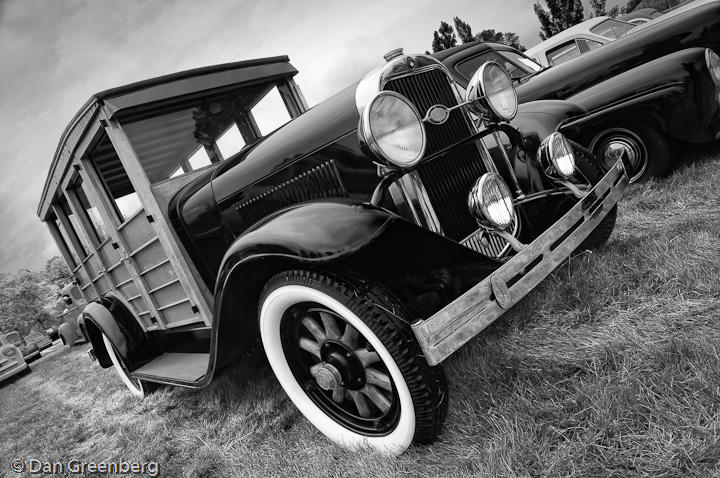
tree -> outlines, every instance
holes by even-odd
[[[45,327],[45,322],[52,317],[46,309],[54,304],[57,294],[53,287],[45,280],[43,272],[35,272],[24,269],[15,274],[0,273],[0,327],[0,331],[5,332],[17,330],[24,336],[38,324],[42,331]]]
[[[603,16],[607,15],[606,6],[606,0],[590,0],[590,4],[592,11],[590,16]]]
[[[44,274],[45,276],[45,280],[57,287],[59,289],[72,282],[73,282],[74,278],[71,272],[64,261],[59,256],[54,256],[46,261]]]
[[[434,53],[451,47],[456,45],[458,36],[463,44],[478,40],[506,44],[524,52],[526,48],[519,43],[519,36],[512,32],[502,32],[491,29],[482,30],[479,34],[473,35],[472,27],[458,17],[454,17],[455,30],[445,22],[441,22],[439,30],[435,31],[432,46]],[[456,38],[455,32],[458,33]]]
[[[543,41],[562,31],[572,26],[584,21],[584,9],[581,0],[545,0],[548,10],[546,10],[537,2],[533,7],[541,26],[541,30],[539,36]]]
[[[441,21],[439,30],[435,30],[432,45],[433,53],[453,47],[457,45],[457,38],[452,27],[448,23]]]

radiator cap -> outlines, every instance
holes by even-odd
[[[383,58],[387,61],[389,61],[392,59],[403,55],[403,48],[399,48],[392,50],[384,55],[383,54]]]

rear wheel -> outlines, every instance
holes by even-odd
[[[334,442],[350,448],[369,447],[384,453],[400,454],[412,443],[430,443],[438,437],[447,409],[447,386],[442,368],[427,365],[409,327],[410,318],[403,306],[381,289],[364,281],[345,281],[324,273],[294,270],[275,275],[267,284],[261,297],[259,316],[262,342],[270,364],[281,385],[296,406],[312,424]]]
[[[120,356],[116,351],[112,343],[103,332],[102,337],[108,354],[118,375],[123,383],[128,389],[132,395],[140,398],[146,395],[144,384],[141,380],[132,377],[127,367]]]
[[[621,155],[625,155],[630,165],[628,173],[630,182],[642,181],[652,177],[663,176],[668,172],[670,165],[670,148],[666,137],[655,129],[649,126],[640,124],[631,124],[621,127],[616,127],[597,133],[590,143],[590,148],[607,168],[611,167]]]

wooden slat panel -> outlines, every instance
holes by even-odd
[[[165,260],[167,256],[159,241],[154,241],[153,243],[134,254],[132,259],[136,263],[139,270],[145,270],[150,268],[154,265]]]
[[[157,305],[158,309],[163,309],[161,307],[187,299],[187,295],[180,283],[176,282],[156,291],[151,294]]]
[[[168,262],[164,265],[153,269],[142,275],[147,285],[150,289],[154,289],[173,280],[177,280],[177,275]]]
[[[112,280],[116,285],[118,287],[125,284],[127,281],[132,280],[132,278],[125,264],[121,262],[121,264],[114,268],[109,274]]]
[[[168,327],[176,327],[192,323],[199,322],[197,314],[192,311],[191,306],[189,302],[183,302],[167,308],[161,311]]]
[[[99,256],[103,263],[109,265],[108,269],[119,261],[120,257],[119,250],[112,247],[113,241],[108,239],[102,246],[98,252]]]
[[[129,249],[128,254],[129,254],[155,236],[155,234],[146,217],[144,210],[143,212],[132,219],[123,227],[121,233],[125,239]]]
[[[139,295],[139,291],[136,284],[133,282],[129,282],[124,285],[118,288],[119,294],[123,296],[127,301],[131,298]],[[148,310],[146,306],[144,310]]]

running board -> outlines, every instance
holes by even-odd
[[[193,388],[197,387],[198,382],[204,377],[208,369],[209,353],[166,353],[133,371],[130,375],[134,378],[160,383],[184,386]]]

